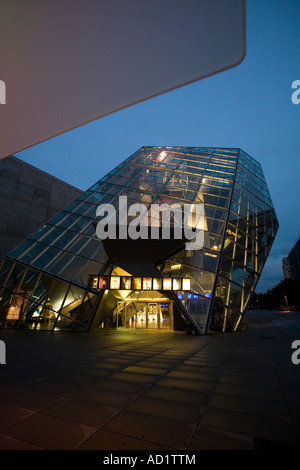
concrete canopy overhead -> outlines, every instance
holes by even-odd
[[[237,65],[242,61],[245,55],[245,0],[237,0],[126,0],[0,0],[0,158],[13,154],[67,131],[137,103]]]

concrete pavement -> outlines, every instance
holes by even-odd
[[[6,344],[6,364],[0,365],[0,449],[24,450],[47,449],[82,450],[87,449],[110,450],[208,450],[297,449],[300,445],[300,366],[292,362],[292,342],[300,338],[300,313],[250,311],[245,318],[245,329],[236,333],[201,336],[191,336],[184,333],[116,330],[91,333],[77,333],[0,330],[0,339]]]

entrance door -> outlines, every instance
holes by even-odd
[[[135,317],[135,327],[138,328],[147,328],[147,323],[148,319],[147,312],[147,304],[145,303],[136,303],[136,309],[137,309]]]
[[[162,329],[160,328],[170,329],[169,303],[149,302],[133,302],[126,305],[126,328],[149,329]]]
[[[171,326],[170,321],[170,307],[169,303],[162,303],[164,304],[160,304],[161,313],[160,318],[160,328],[163,328],[170,329]]]

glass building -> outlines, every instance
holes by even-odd
[[[201,334],[234,331],[238,329],[273,243],[278,227],[276,215],[260,164],[240,149],[232,148],[160,147],[142,147],[7,254],[0,267],[0,317],[2,325],[43,330],[65,330],[87,331],[105,328],[146,328],[170,330]],[[150,211],[154,207],[183,207],[202,206],[202,246],[187,245],[187,238],[175,233],[179,225],[173,212],[169,213],[169,236],[162,236],[162,224],[158,223],[156,231],[151,232],[153,215]],[[111,235],[99,237],[99,223],[105,226]],[[126,210],[119,205],[126,200]],[[141,224],[141,214],[147,223]],[[185,219],[180,219],[183,228]]]

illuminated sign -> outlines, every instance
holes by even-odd
[[[152,286],[152,278],[150,277],[144,277],[143,279],[142,290],[151,290]]]
[[[121,290],[131,290],[131,276],[122,276],[121,279]]]
[[[88,287],[92,289],[101,290],[111,289],[114,290],[139,290],[148,291],[152,290],[179,291],[190,291],[191,283],[189,278],[179,278],[165,277],[161,278],[143,277],[122,276],[114,275],[88,275]]]
[[[172,278],[163,278],[163,290],[172,290]]]
[[[101,289],[108,289],[109,287],[109,276],[100,276],[99,279],[99,283],[98,288]]]
[[[162,279],[160,278],[153,278],[153,290],[161,290],[162,288]]]
[[[97,289],[98,287],[98,276],[91,276],[93,275],[89,276],[88,281],[88,287],[90,288]]]
[[[132,280],[132,289],[135,290],[141,290],[142,284],[142,278],[140,277],[133,277]]]
[[[174,278],[172,279],[173,285],[173,290],[181,290],[181,279],[179,278]]]
[[[186,278],[183,278],[182,281],[182,290],[187,291],[191,289],[190,283],[190,279]]]
[[[120,280],[121,280],[120,276],[111,276],[110,279],[110,289],[120,289]]]

